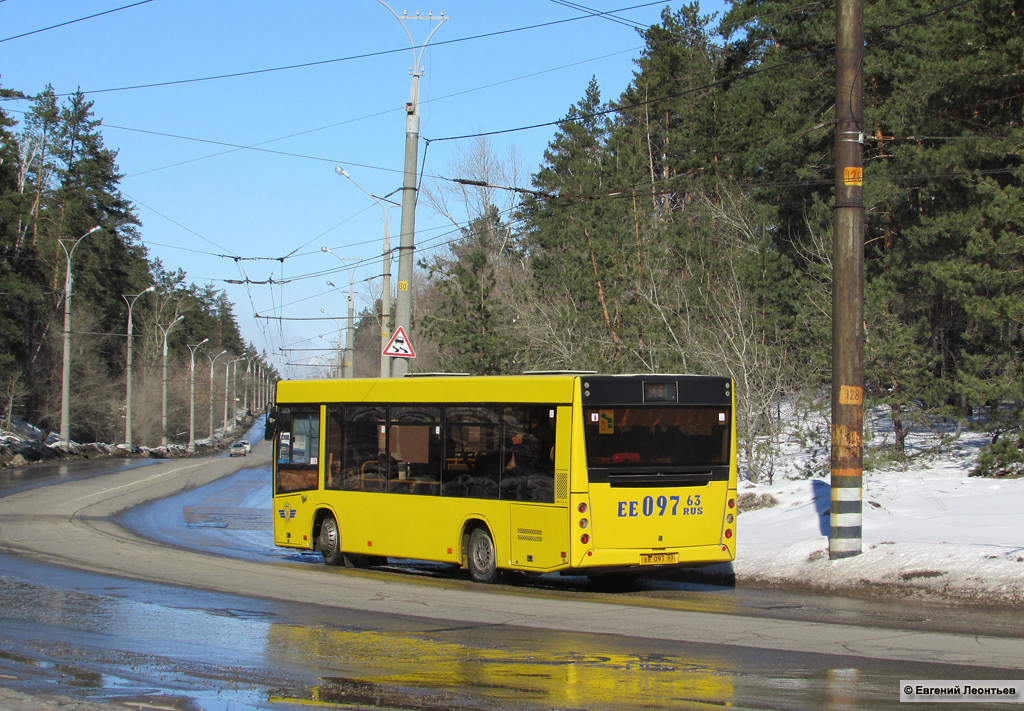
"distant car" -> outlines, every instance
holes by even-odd
[[[229,451],[230,456],[247,456],[250,450],[250,444],[246,441],[239,441],[232,445]]]

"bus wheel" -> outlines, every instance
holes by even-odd
[[[475,528],[470,535],[468,551],[468,565],[471,577],[476,582],[489,584],[495,582],[498,576],[494,544],[489,532],[483,528]]]
[[[318,538],[318,546],[326,565],[335,566],[344,564],[344,556],[341,550],[341,540],[340,531],[337,523],[333,516],[328,515],[324,519],[321,524],[320,532]]]

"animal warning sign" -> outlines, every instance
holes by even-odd
[[[407,358],[415,358],[416,355],[412,345],[402,327],[398,327],[383,352],[384,356]]]

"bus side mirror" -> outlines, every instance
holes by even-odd
[[[278,427],[278,416],[279,414],[277,408],[272,408],[267,415],[265,426],[264,439],[267,441],[271,441],[275,439]]]

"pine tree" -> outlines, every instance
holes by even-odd
[[[609,363],[612,370],[620,367],[624,356],[622,308],[632,301],[626,293],[634,288],[634,262],[624,262],[623,255],[634,244],[634,222],[623,199],[615,199],[625,187],[625,196],[632,194],[629,177],[617,177],[608,144],[611,123],[607,116],[609,108],[601,102],[597,80],[591,80],[583,99],[571,108],[545,153],[545,163],[534,179],[534,187],[548,197],[528,198],[523,205],[524,239],[530,256],[537,303],[548,311],[534,316],[545,323],[540,330],[562,336],[566,347],[555,350],[545,347],[531,362],[542,368],[586,368],[595,363]]]
[[[464,238],[452,245],[450,257],[437,257],[423,265],[428,271],[428,278],[439,297],[433,311],[422,318],[422,325],[428,335],[441,349],[442,366],[447,370],[483,375],[519,372],[518,359],[522,337],[518,333],[508,301],[507,279],[503,274],[503,249],[507,249],[509,228],[500,218],[497,208],[492,205],[464,231]]]
[[[1024,157],[1021,153],[1024,80],[1019,73],[1024,19],[1006,3],[982,1],[953,7],[935,15],[928,3],[894,1],[868,18],[875,27],[896,27],[890,31],[880,31],[866,62],[867,176],[875,188],[869,192],[873,213],[868,227],[869,289],[887,294],[886,311],[869,312],[869,352],[906,342],[887,377],[875,377],[876,386],[891,406],[904,412],[940,413],[962,418],[979,406],[987,407],[989,428],[995,433],[1020,428],[1024,394],[1024,342],[1020,333],[1024,317]],[[885,321],[895,319],[901,331],[886,338]]]

